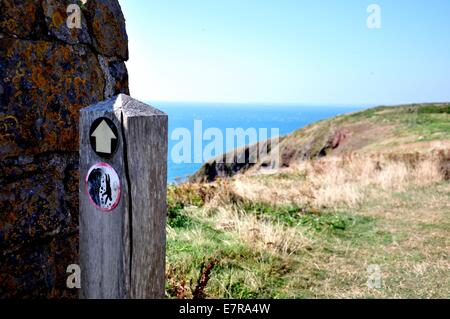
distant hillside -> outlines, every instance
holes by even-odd
[[[434,149],[438,140],[441,148],[444,142],[450,150],[450,103],[435,103],[433,104],[418,104],[394,106],[382,106],[358,112],[343,115],[314,123],[281,138],[279,147],[281,167],[288,167],[301,161],[335,155],[342,155],[352,153],[395,153],[426,152]],[[213,159],[204,164],[199,171],[191,177],[191,181],[212,181],[219,177],[230,177],[238,173],[266,169],[270,162],[270,151],[268,156],[259,159],[256,164],[249,163],[249,159],[257,148],[273,149],[275,145],[270,141],[264,141],[255,146],[248,146],[234,151],[234,162],[223,164],[225,155]]]

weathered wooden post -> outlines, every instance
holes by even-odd
[[[124,94],[81,110],[80,125],[80,240],[81,298],[92,299],[134,299],[163,298],[165,286],[165,246],[167,167],[168,123],[167,115]]]

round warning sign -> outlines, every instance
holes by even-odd
[[[115,209],[119,204],[121,193],[121,185],[119,177],[116,171],[109,165],[105,163],[99,163],[90,168],[86,178],[86,190],[92,204],[98,209],[105,212],[109,212]]]

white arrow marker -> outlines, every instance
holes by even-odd
[[[106,122],[104,119],[91,135],[96,138],[96,152],[108,154],[112,153],[112,144],[111,140],[116,139],[118,139],[117,138],[114,133]]]

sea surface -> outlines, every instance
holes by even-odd
[[[153,106],[167,113],[169,117],[169,139],[168,174],[168,182],[173,183],[182,181],[195,172],[201,167],[202,163],[195,161],[194,121],[201,120],[202,130],[200,136],[209,128],[215,128],[220,130],[224,137],[224,151],[228,151],[225,138],[227,128],[237,129],[241,128],[245,130],[251,128],[268,130],[268,137],[273,137],[270,132],[272,128],[277,128],[281,136],[285,135],[314,122],[346,113],[357,111],[367,107],[355,106],[327,106],[268,104],[240,104],[206,103],[148,102]],[[180,127],[183,133],[189,131],[191,136],[190,143],[184,145],[190,145],[191,160],[186,163],[176,159],[172,155],[175,146],[183,140],[173,134],[180,131]],[[205,139],[200,147],[204,148],[210,141]],[[240,147],[245,145],[239,145],[236,138],[235,146]],[[175,154],[181,154],[177,147]]]

